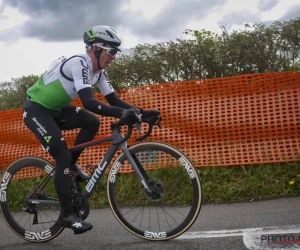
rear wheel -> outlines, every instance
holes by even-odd
[[[58,200],[53,182],[54,168],[53,164],[45,159],[33,156],[26,157],[22,157],[14,162],[7,168],[2,177],[0,195],[0,203],[3,217],[6,222],[13,232],[25,240],[33,242],[46,242],[58,236],[64,229],[57,221],[60,214],[60,209]]]
[[[115,216],[122,225],[130,232],[142,238],[149,240],[166,240],[174,238],[180,235],[190,228],[197,218],[200,211],[202,199],[202,187],[198,172],[191,161],[180,151],[172,146],[164,143],[156,142],[144,142],[128,148],[131,154],[146,171],[142,174],[146,177],[146,181],[151,191],[150,193],[146,191],[123,153],[121,153],[112,166],[108,178],[108,192],[109,202]],[[130,173],[120,173],[126,169]]]

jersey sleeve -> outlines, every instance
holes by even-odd
[[[113,91],[114,93],[114,89],[111,84],[109,80],[108,75],[106,70],[102,70],[101,75],[97,83],[100,89],[101,93],[105,96],[106,96],[112,93]]]
[[[92,87],[90,81],[90,70],[87,62],[85,58],[80,56],[76,56],[71,59],[70,59],[66,65],[68,69],[67,69],[70,73],[74,83],[76,91],[78,92],[80,90],[88,87]]]

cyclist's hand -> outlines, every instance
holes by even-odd
[[[150,117],[152,116],[156,116],[160,115],[160,111],[158,110],[144,110],[141,108],[139,108],[142,115],[142,118]]]
[[[135,108],[130,108],[132,109],[124,109],[121,115],[120,120],[118,123],[122,126],[122,125],[126,125],[130,124],[132,125],[136,123],[141,123],[141,117],[139,113],[139,110]]]

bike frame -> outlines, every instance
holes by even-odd
[[[69,151],[72,152],[84,149],[88,147],[110,141],[112,142],[104,156],[98,165],[96,169],[90,178],[82,194],[88,199],[90,198],[98,183],[118,149],[121,148],[127,159],[133,168],[136,174],[147,192],[151,193],[151,192],[147,183],[148,175],[139,161],[135,155],[131,155],[128,149],[128,145],[127,141],[124,142],[118,145],[114,145],[114,143],[120,141],[124,137],[119,129],[114,129],[113,134],[105,136],[101,138],[81,144],[69,148]],[[30,199],[30,196],[28,200],[27,199],[28,204],[37,205],[42,205],[49,206],[60,207],[59,201],[55,200],[44,200]],[[52,176],[55,169],[53,169],[43,181],[39,185],[33,193],[48,179]]]

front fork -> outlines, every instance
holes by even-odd
[[[134,170],[136,175],[137,175],[146,191],[146,192],[150,194],[151,193],[151,189],[149,187],[147,183],[150,178],[147,172],[142,165],[136,156],[136,155],[130,153],[128,149],[128,145],[127,142],[126,142],[121,145],[121,148],[127,159],[130,163]]]

